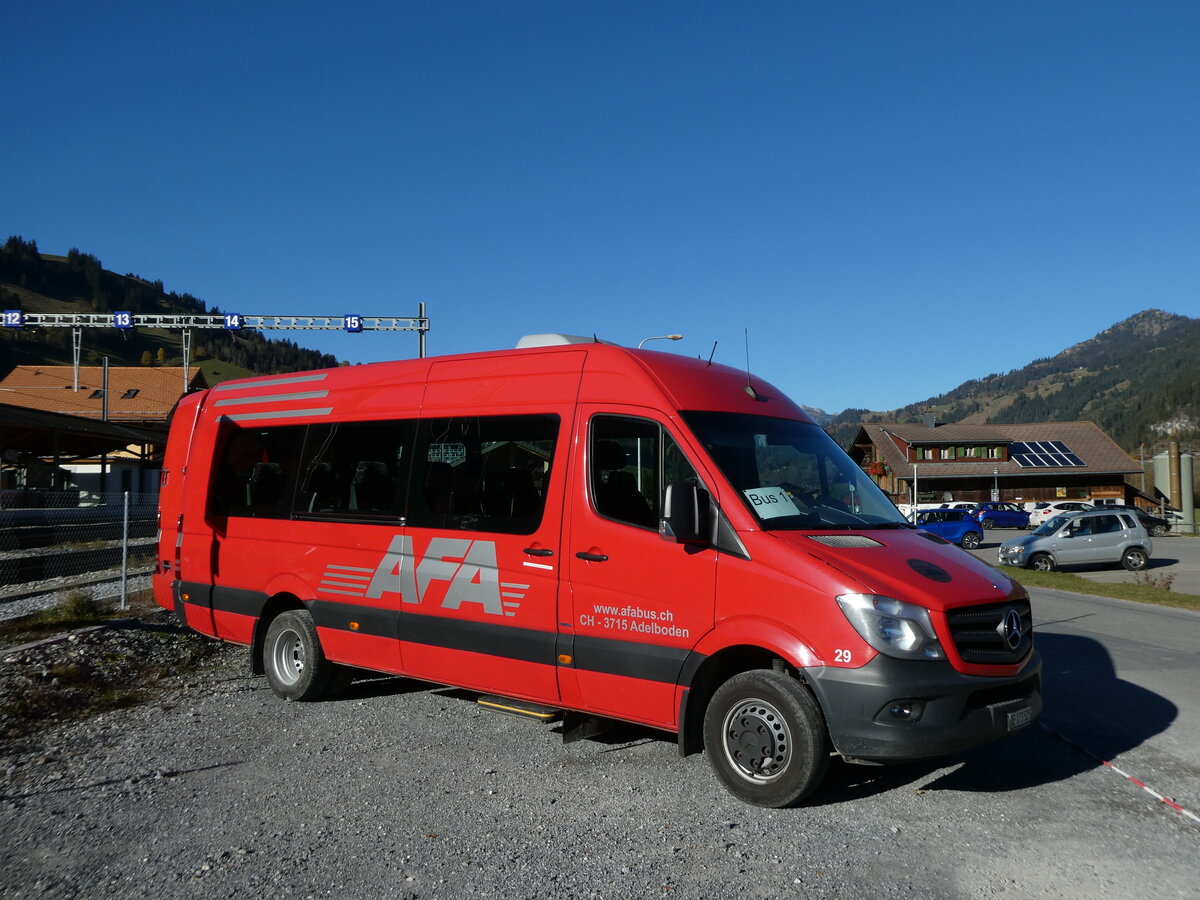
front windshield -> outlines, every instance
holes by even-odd
[[[743,414],[694,411],[681,414],[714,462],[765,530],[827,530],[910,526],[891,501],[819,426],[793,420]]]
[[[1051,535],[1055,533],[1074,516],[1068,515],[1059,515],[1051,518],[1037,528],[1033,530],[1032,534],[1042,536]]]

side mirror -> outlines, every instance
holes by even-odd
[[[710,540],[709,494],[692,483],[669,483],[665,493],[663,513],[659,523],[659,535],[665,540],[676,543],[693,543],[708,544]]]

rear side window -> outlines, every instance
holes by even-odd
[[[1135,528],[1137,524],[1132,517],[1126,514],[1120,514],[1120,518],[1125,529],[1131,529]]]
[[[218,456],[213,487],[209,497],[209,514],[219,516],[285,518],[289,516],[301,449],[306,426],[289,426],[274,428],[231,428],[224,434]]]
[[[422,420],[417,438],[407,516],[409,525],[437,528],[530,535],[540,527],[546,503],[546,492],[551,472],[560,423],[557,415],[473,416]]]

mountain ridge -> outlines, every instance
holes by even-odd
[[[850,409],[830,418],[824,427],[842,443],[849,443],[861,422],[918,422],[931,412],[939,421],[972,424],[1010,424],[1047,421],[1087,420],[1096,422],[1119,444],[1128,450],[1172,439],[1196,442],[1200,437],[1200,353],[1200,320],[1156,309],[1146,309],[1052,356],[1036,359],[1022,368],[967,381],[945,393],[889,411]]]

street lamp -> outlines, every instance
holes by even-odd
[[[992,500],[995,501],[1000,501],[1000,496],[998,486],[998,467],[994,467],[993,475],[994,477],[994,482]]]
[[[654,340],[666,340],[677,341],[683,338],[683,334],[671,334],[662,336],[650,337],[642,340],[638,345],[638,349],[641,349],[646,342]]]

